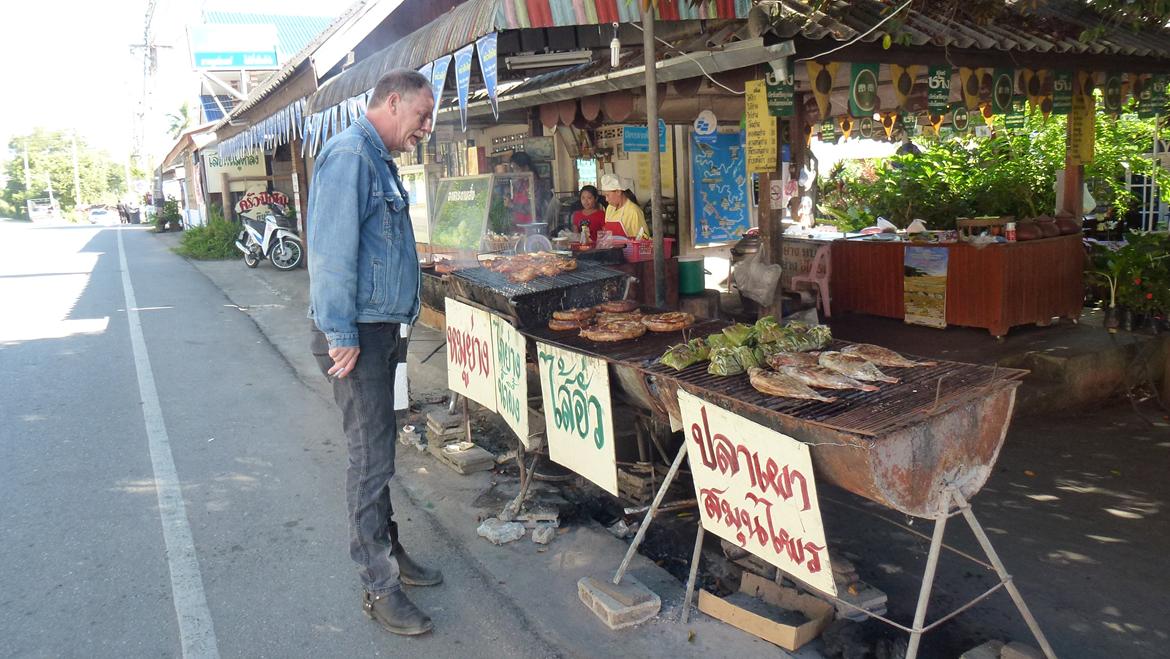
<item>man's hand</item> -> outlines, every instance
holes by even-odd
[[[337,348],[330,348],[328,354],[333,361],[333,365],[328,371],[328,375],[340,379],[344,378],[352,372],[355,367],[360,351],[360,347],[339,347]]]

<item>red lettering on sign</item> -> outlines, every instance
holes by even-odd
[[[826,547],[796,537],[783,528],[777,528],[772,518],[772,502],[749,492],[746,497],[754,506],[756,510],[735,506],[722,496],[727,489],[704,488],[699,491],[703,499],[704,512],[711,519],[735,530],[737,539],[741,547],[746,548],[749,540],[754,539],[761,548],[770,548],[776,553],[785,556],[795,564],[804,565],[810,574],[818,573],[823,568],[821,554]]]
[[[465,386],[469,381],[470,374],[478,372],[481,377],[490,377],[490,342],[482,340],[470,332],[448,324],[447,329],[447,344],[448,360],[457,365],[463,370],[462,374]],[[471,323],[474,330],[474,316]]]

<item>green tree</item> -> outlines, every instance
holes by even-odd
[[[73,178],[72,139],[67,132],[37,129],[31,133],[14,137],[9,143],[3,168],[7,183],[0,193],[0,214],[23,217],[27,214],[26,200],[48,197],[51,183],[52,194],[63,209],[70,210],[78,206]],[[92,149],[80,137],[77,142],[79,180],[81,189],[81,201],[87,204],[98,203],[114,203],[127,189],[123,164],[114,161],[103,151]],[[28,154],[29,172],[27,189],[24,165],[26,149]],[[139,170],[131,175],[143,176]]]
[[[168,123],[167,133],[171,138],[176,139],[192,125],[193,121],[188,102],[184,101],[175,113],[168,113],[166,116]]]

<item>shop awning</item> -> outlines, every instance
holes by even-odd
[[[308,112],[313,113],[338,105],[373,88],[383,73],[394,68],[417,69],[490,33],[507,30],[639,22],[639,3],[628,0],[468,0],[439,18],[386,48],[370,56],[331,80],[311,97]],[[752,7],[752,0],[710,0],[693,6],[688,0],[657,0],[656,17],[665,21],[709,19],[745,18]]]

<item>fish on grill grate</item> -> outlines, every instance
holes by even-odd
[[[861,357],[834,351],[821,352],[818,360],[820,365],[828,368],[858,380],[869,381],[878,381],[890,383],[899,383],[899,379],[888,376],[883,373],[873,364]]]
[[[855,389],[868,392],[877,391],[878,387],[870,385],[831,369],[819,366],[784,366],[776,370],[780,373],[790,376],[812,387],[838,390],[849,389]]]
[[[860,357],[878,366],[895,367],[905,368],[935,366],[936,362],[928,361],[918,362],[907,359],[895,351],[879,346],[871,344],[853,344],[841,349],[842,354]]]
[[[788,366],[809,367],[818,366],[819,353],[799,352],[781,352],[773,354],[767,356],[765,360],[768,365],[775,370],[779,370],[783,367]]]
[[[754,388],[762,393],[780,397],[813,400],[823,402],[834,402],[836,398],[823,396],[812,389],[799,380],[787,374],[771,372],[758,368],[748,368],[749,381]]]

